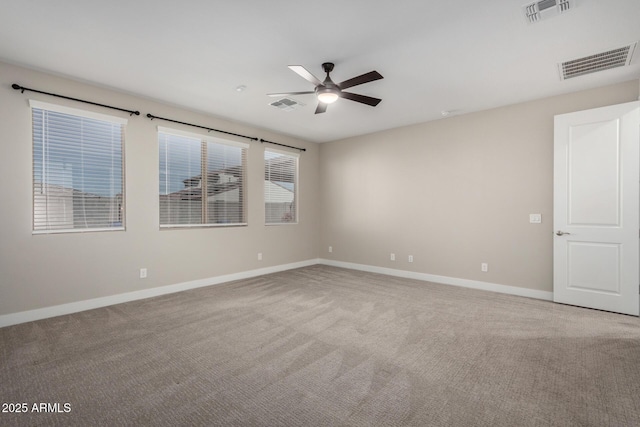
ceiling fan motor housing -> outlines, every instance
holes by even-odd
[[[340,95],[341,90],[339,86],[332,81],[329,74],[334,68],[334,63],[326,62],[321,65],[323,69],[327,75],[325,79],[322,83],[322,85],[318,85],[315,89],[316,94],[321,102],[327,103],[331,103],[335,102]],[[324,94],[332,94],[327,96],[321,96]]]

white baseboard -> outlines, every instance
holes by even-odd
[[[305,261],[263,268],[170,285],[132,292],[31,310],[4,315],[0,315],[0,328],[27,322],[79,312],[112,305],[208,286],[216,285],[232,281],[250,278],[272,273],[319,264],[370,272],[437,283],[490,291],[551,301],[553,300],[553,293],[549,292],[471,280],[387,268],[325,259],[311,259]]]
[[[272,273],[319,264],[319,259],[311,259],[305,261],[269,267],[197,280],[132,292],[70,303],[26,311],[4,315],[0,315],[0,328],[17,324],[74,313],[107,306],[188,290],[207,286],[216,285],[232,281],[250,278]]]
[[[368,265],[337,261],[325,259],[319,259],[320,264],[351,269],[382,274],[399,277],[450,285],[514,295],[544,300],[553,301],[553,293],[551,292],[497,284],[486,282],[464,279],[408,271]]]

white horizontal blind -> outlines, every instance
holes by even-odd
[[[265,209],[265,223],[270,224],[297,223],[297,192],[298,170],[298,156],[274,150],[265,150],[265,176],[264,187]]]
[[[201,141],[198,139],[181,136],[159,133],[159,170],[160,194],[159,198],[160,208],[160,225],[179,225],[202,224],[202,188],[200,180],[202,164]]]
[[[228,143],[192,134],[159,130],[159,154],[160,186],[159,190],[160,212],[160,226],[165,227],[172,227],[202,225],[244,225],[246,221],[246,144]]]
[[[33,232],[53,232],[124,229],[124,172],[123,163],[124,121],[116,118],[112,121],[93,118],[91,112],[85,115],[78,111],[56,106],[37,108],[32,102],[33,135]],[[75,111],[82,115],[72,114],[61,111]]]
[[[207,159],[206,165],[207,177],[207,201],[206,218],[208,224],[238,224],[245,223],[245,180],[246,149],[207,141],[206,145]]]

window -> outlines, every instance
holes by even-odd
[[[33,140],[33,233],[44,233],[78,231],[124,230],[124,183],[123,152],[125,119],[44,103],[32,100]]]
[[[160,223],[161,227],[175,227],[229,225],[246,225],[246,194],[245,185],[247,144],[229,141],[211,137],[163,128],[159,128],[159,191]]]
[[[265,220],[266,224],[297,223],[297,195],[298,155],[267,149],[265,152],[265,179],[264,183],[265,203]]]

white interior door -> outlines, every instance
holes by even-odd
[[[640,184],[640,101],[555,116],[554,155],[554,301],[574,305],[634,315],[639,315],[640,263]]]

